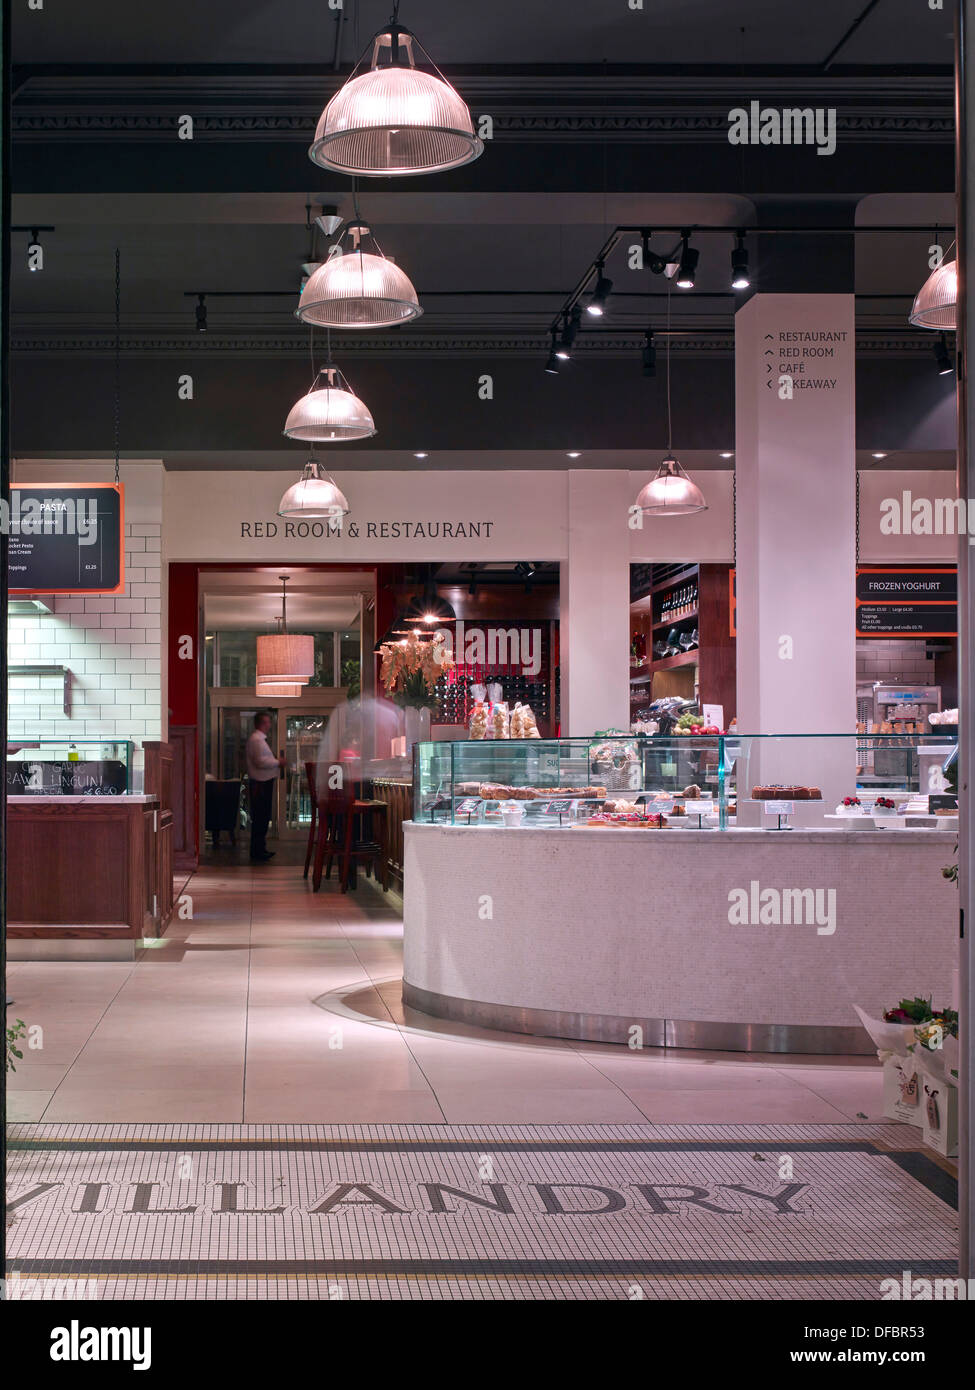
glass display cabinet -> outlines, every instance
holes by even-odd
[[[131,791],[134,744],[131,740],[41,739],[21,741],[8,741],[6,755],[6,786],[8,796],[121,796]]]
[[[838,829],[957,828],[956,783],[951,769],[958,731],[950,726],[932,734],[602,736],[586,739],[528,739],[419,743],[414,747],[413,818],[418,822],[463,825],[552,826],[582,824],[704,829],[817,827]]]

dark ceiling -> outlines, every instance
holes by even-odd
[[[666,281],[626,267],[627,234],[609,267],[616,291],[606,320],[583,334],[570,378],[553,387],[541,370],[549,323],[614,225],[654,228],[656,250],[673,244],[672,226],[713,225],[729,233],[699,237],[700,272],[694,292],[673,295],[672,340],[681,375],[674,407],[695,448],[723,447],[731,431],[734,296],[727,285],[732,229],[777,226],[851,228],[850,234],[749,236],[753,273],[761,290],[855,290],[870,448],[889,392],[894,417],[917,382],[930,416],[930,337],[906,326],[910,298],[925,275],[928,246],[952,220],[951,15],[920,0],[829,0],[785,7],[777,0],[629,0],[498,0],[477,6],[452,0],[404,0],[400,13],[478,115],[491,115],[495,133],[478,162],[443,176],[362,181],[358,197],[384,248],[413,278],[426,312],[414,325],[383,334],[335,335],[335,352],[368,387],[381,449],[560,450],[579,440],[621,450],[663,447],[660,384],[639,375],[644,330],[665,328]],[[390,0],[349,0],[336,12],[323,0],[181,0],[141,9],[124,0],[91,0],[83,6],[13,12],[13,223],[46,227],[44,273],[27,272],[25,230],[12,237],[13,447],[21,455],[104,453],[110,412],[114,248],[122,259],[123,450],[219,467],[238,450],[270,460],[281,447],[281,420],[308,377],[308,333],[293,319],[302,263],[312,256],[305,206],[334,202],[351,213],[351,182],[312,166],[306,152],[320,110],[391,9]],[[727,111],[754,99],[769,105],[835,106],[839,139],[833,157],[801,149],[731,147]],[[491,369],[516,397],[490,418],[456,406],[458,383]],[[190,363],[203,386],[191,411],[176,402],[171,380]],[[51,369],[59,373],[64,410],[54,419],[40,396]],[[854,224],[918,225],[917,234],[851,234]],[[195,333],[195,293],[208,292],[208,333]],[[177,139],[177,119],[194,116],[194,140]]]

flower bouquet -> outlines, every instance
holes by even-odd
[[[404,708],[433,709],[437,704],[435,689],[438,681],[453,668],[454,663],[441,641],[423,639],[418,633],[411,633],[400,641],[383,644],[380,650],[381,660],[381,678],[385,692],[394,702]]]

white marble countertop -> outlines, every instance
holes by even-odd
[[[723,843],[763,843],[779,840],[795,843],[861,844],[882,843],[895,839],[899,842],[928,843],[934,841],[951,843],[951,832],[933,828],[847,830],[840,828],[801,828],[784,830],[731,827],[725,830],[669,827],[661,830],[621,827],[589,827],[585,825],[508,826],[483,824],[457,825],[407,821],[403,828],[411,834],[435,832],[460,835],[478,831],[510,835],[550,837],[563,834],[577,840],[580,836],[632,840],[655,840],[660,839],[699,842],[718,840]]]

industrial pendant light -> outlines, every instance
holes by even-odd
[[[383,255],[367,224],[355,220],[348,225],[344,234],[350,238],[352,244],[345,253],[331,254],[312,274],[303,289],[296,315],[302,322],[343,329],[376,329],[405,323],[420,316],[423,312],[412,284],[404,272],[393,262]]]
[[[416,630],[456,622],[456,614],[452,606],[438,594],[433,574],[429,573],[425,581],[422,593],[412,598],[401,616],[408,630]]]
[[[305,465],[299,480],[286,491],[280,502],[277,515],[288,518],[309,519],[322,518],[337,522],[351,511],[348,502],[331,476],[317,459],[311,457]]]
[[[305,441],[337,442],[372,437],[376,432],[374,421],[367,407],[354,393],[339,369],[330,363],[318,372],[308,393],[299,399],[292,408],[287,418],[284,433],[288,437]]]
[[[392,21],[374,36],[369,69],[362,71],[369,49],[362,55],[348,80],[329,102],[320,119],[308,155],[316,164],[345,174],[382,177],[412,175],[443,171],[471,162],[483,152],[483,143],[474,131],[470,111],[456,90],[445,80],[411,32],[398,24],[399,0],[395,1]],[[435,71],[433,75],[416,67],[416,53]]]
[[[671,383],[670,285],[668,285],[667,345],[666,360],[668,441],[667,455],[660,465],[654,477],[639,493],[635,504],[641,512],[652,515],[685,515],[707,510],[707,504],[702,493],[689,477],[673,454],[672,438]]]
[[[306,684],[315,671],[314,636],[290,634],[287,629],[286,604],[286,586],[289,577],[281,574],[282,590],[281,630],[275,634],[257,637],[257,680],[259,684]]]
[[[912,325],[938,331],[955,330],[957,309],[957,261],[943,261],[931,274],[915,298],[909,320]]]

